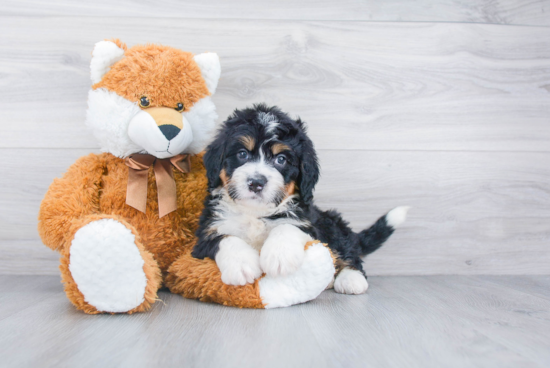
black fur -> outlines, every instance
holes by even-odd
[[[362,257],[377,250],[395,230],[387,224],[385,215],[369,228],[358,233],[353,232],[349,225],[336,210],[323,211],[313,204],[313,192],[320,175],[317,156],[312,142],[306,134],[305,124],[299,119],[294,120],[276,107],[268,107],[261,104],[244,110],[237,110],[224,122],[215,140],[208,146],[204,161],[207,171],[210,195],[205,199],[205,208],[200,219],[200,224],[196,234],[199,239],[191,255],[198,258],[208,257],[214,259],[224,236],[211,231],[215,215],[214,209],[220,200],[220,195],[212,193],[223,184],[220,175],[223,169],[229,178],[235,169],[242,165],[236,154],[244,145],[238,141],[240,136],[252,136],[257,143],[268,142],[267,147],[278,142],[290,147],[290,151],[284,151],[289,163],[283,168],[278,168],[286,183],[295,182],[299,195],[294,200],[296,205],[291,210],[264,217],[264,221],[280,220],[285,218],[302,220],[305,225],[299,227],[306,233],[328,245],[345,265],[363,272]],[[269,113],[276,117],[278,124],[271,132],[259,120],[262,113]],[[270,151],[265,149],[266,160],[271,160]],[[258,157],[256,148],[250,152],[251,157]]]

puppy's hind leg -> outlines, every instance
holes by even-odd
[[[349,267],[345,267],[336,277],[334,283],[334,290],[339,293],[346,294],[362,294],[366,292],[368,288],[368,284],[367,280],[362,272],[358,270]]]

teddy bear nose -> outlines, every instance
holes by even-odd
[[[163,134],[169,141],[176,137],[177,135],[181,130],[181,129],[173,125],[162,125],[158,127]]]

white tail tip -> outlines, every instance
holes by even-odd
[[[406,206],[401,206],[393,209],[387,213],[385,217],[387,224],[388,225],[394,228],[395,228],[402,224],[406,219],[407,214],[408,210],[412,207]]]

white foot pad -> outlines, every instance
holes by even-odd
[[[143,303],[147,279],[143,269],[144,262],[135,243],[135,237],[130,230],[120,223],[112,219],[102,219],[88,224],[77,231],[71,245],[69,270],[79,290],[84,296],[85,301],[100,311],[107,312],[127,312]]]
[[[346,294],[362,294],[366,292],[368,288],[368,283],[364,275],[360,271],[352,269],[346,267],[338,274],[334,283],[334,290],[339,293]]]
[[[319,242],[311,246],[306,250],[304,260],[300,268],[294,273],[287,276],[274,277],[266,276],[259,280],[260,294],[266,309],[288,306],[309,301],[317,297],[324,291],[331,281],[334,275],[335,270],[332,257],[329,250]]]

